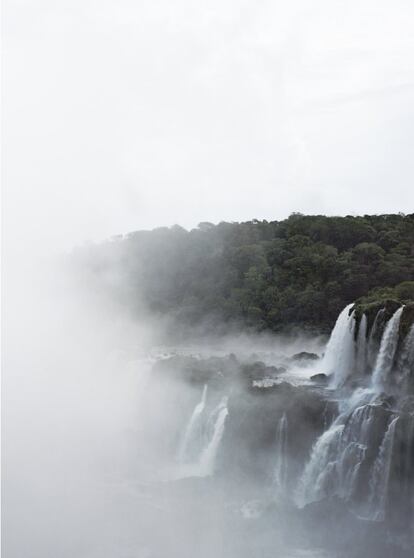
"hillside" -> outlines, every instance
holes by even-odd
[[[154,314],[171,317],[174,323],[191,327],[204,322],[212,328],[223,323],[253,330],[283,331],[298,326],[305,329],[326,332],[332,327],[339,312],[347,304],[364,296],[370,302],[388,297],[403,301],[414,300],[414,214],[376,215],[333,217],[292,214],[288,219],[281,221],[252,221],[240,223],[202,223],[190,232],[178,226],[135,232],[77,250],[74,255],[78,262],[87,267],[94,278],[134,312],[143,306]]]

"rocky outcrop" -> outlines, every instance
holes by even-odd
[[[319,373],[311,376],[310,379],[311,381],[321,385],[325,385],[328,383],[329,379],[327,375],[323,373]]]
[[[236,471],[262,484],[270,485],[278,457],[277,452],[277,443],[279,426],[282,420],[286,420],[286,434],[285,457],[290,466],[286,479],[286,488],[294,486],[303,464],[309,454],[313,444],[331,418],[333,409],[323,393],[301,386],[296,386],[283,382],[266,389],[257,388],[241,394],[233,394],[229,401],[229,411],[220,459],[220,466],[223,474],[231,474]]]
[[[290,360],[293,362],[298,362],[302,363],[307,362],[312,362],[310,363],[317,361],[320,357],[316,353],[306,352],[308,351],[303,351],[293,355]]]

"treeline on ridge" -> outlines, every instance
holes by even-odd
[[[177,226],[135,232],[77,250],[74,255],[99,280],[115,291],[119,299],[138,311],[142,304],[154,314],[167,315],[182,326],[192,327],[201,323],[236,325],[247,329],[280,331],[295,327],[325,332],[331,329],[340,310],[347,304],[362,297],[373,300],[377,297],[393,296],[402,301],[414,300],[414,215],[397,214],[333,217],[293,214],[284,221],[253,221],[238,223],[222,222],[216,225],[206,222],[189,231]]]

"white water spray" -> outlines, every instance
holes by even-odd
[[[326,348],[325,355],[322,364],[322,368],[327,374],[332,376],[332,386],[337,387],[342,386],[353,369],[355,357],[354,329],[355,327],[354,312],[349,313],[354,304],[350,304],[343,309],[338,318]]]
[[[377,339],[377,333],[381,318],[384,313],[384,309],[382,307],[377,313],[374,320],[373,324],[371,328],[367,345],[367,364],[372,371],[375,366],[379,348],[379,343]]]
[[[210,476],[215,472],[216,458],[217,454],[224,431],[225,423],[228,412],[227,406],[228,400],[227,396],[224,396],[217,408],[213,412],[212,417],[215,417],[215,421],[212,436],[207,445],[202,452],[199,463],[198,472],[198,476]]]
[[[380,349],[377,358],[374,370],[372,376],[372,386],[377,391],[381,391],[387,383],[388,378],[393,366],[395,354],[398,345],[399,327],[401,317],[404,307],[402,306],[395,312],[388,322],[384,331],[381,341]]]
[[[330,494],[335,494],[346,501],[350,501],[353,496],[361,467],[366,456],[366,451],[370,441],[371,429],[375,421],[375,405],[366,402],[367,392],[363,391],[354,398],[349,406],[319,438],[313,448],[310,459],[300,480],[296,498],[298,505],[303,506],[308,503],[320,500]]]
[[[332,468],[332,459],[336,454],[336,452],[344,426],[335,421],[328,430],[321,435],[315,444],[312,451],[310,459],[303,472],[295,497],[296,502],[299,507],[303,507],[310,502],[317,501],[327,495],[326,486],[331,474]]]
[[[207,385],[205,385],[202,393],[201,400],[197,404],[194,409],[185,431],[179,450],[178,455],[178,461],[181,463],[185,463],[189,458],[189,451],[191,444],[194,439],[199,428],[201,417],[203,412],[205,408],[207,393]]]
[[[380,344],[377,340],[379,323],[384,310],[378,312],[367,342],[367,318],[362,316],[356,341],[354,344],[353,314],[349,315],[349,306],[340,315],[328,345],[324,362],[333,373],[333,384],[337,387],[342,386],[353,369],[362,375],[370,368],[370,357],[376,356],[375,365],[370,387],[358,388],[339,402],[340,414],[327,430],[317,439],[299,482],[294,499],[299,507],[334,495],[346,502],[362,517],[373,520],[384,520],[389,504],[388,499],[393,457],[395,453],[394,441],[398,418],[395,414],[385,422],[386,414],[390,412],[379,396],[379,392],[387,388],[390,376],[395,368],[400,386],[405,386],[413,370],[414,358],[414,325],[408,333],[399,352],[396,365],[396,354],[399,342],[399,329],[403,307],[398,308],[385,327]],[[407,451],[404,479],[408,479],[411,469],[410,452]],[[412,443],[414,419],[407,436],[408,441],[407,448]],[[373,443],[377,444],[382,440],[377,454],[373,452]],[[408,487],[410,481],[404,480]]]
[[[388,494],[389,479],[390,475],[394,441],[396,427],[399,417],[395,417],[391,421],[384,436],[376,461],[374,462],[373,471],[370,483],[370,510],[369,517],[374,520],[379,521],[384,520],[386,505]]]

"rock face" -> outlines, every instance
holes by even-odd
[[[284,479],[286,489],[293,486],[300,472],[301,465],[309,454],[312,445],[322,431],[327,419],[327,404],[323,395],[303,387],[296,387],[286,383],[279,383],[268,389],[257,389],[241,394],[233,394],[229,401],[229,414],[220,457],[220,467],[223,474],[233,474],[237,471],[260,483],[267,485],[272,482],[272,478],[279,459],[285,460],[289,465],[289,470]],[[278,455],[278,434],[282,420],[285,425],[283,456]]]
[[[301,471],[302,465],[306,460],[316,439],[337,414],[336,405],[324,391],[301,385],[297,386],[282,380],[287,367],[267,365],[260,361],[247,362],[238,360],[233,354],[223,357],[214,357],[203,359],[190,356],[175,356],[157,362],[153,368],[153,375],[160,381],[182,382],[193,389],[189,404],[182,400],[179,410],[182,431],[187,431],[197,415],[199,435],[207,440],[214,409],[225,394],[227,398],[228,415],[225,421],[225,427],[217,457],[216,473],[225,476],[237,474],[267,488],[274,480],[278,469],[283,470],[283,474],[279,475],[283,480],[284,488],[293,490]],[[327,380],[322,374],[318,384]],[[199,445],[193,452],[201,454]]]

